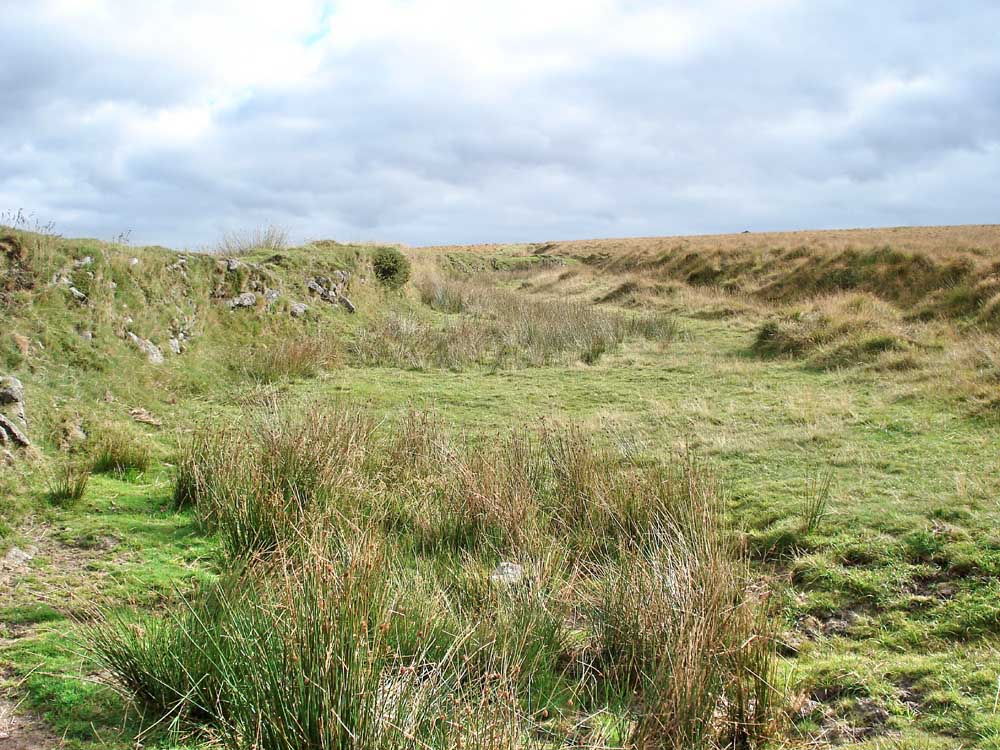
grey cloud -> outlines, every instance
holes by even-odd
[[[0,200],[49,212],[65,233],[110,236],[131,227],[137,240],[191,246],[210,242],[226,229],[271,221],[288,224],[299,236],[375,237],[420,243],[522,240],[616,235],[919,223],[988,222],[998,220],[987,196],[1000,171],[1000,61],[992,35],[1000,25],[1000,11],[990,2],[946,6],[897,2],[862,5],[830,2],[777,7],[754,17],[752,26],[723,29],[687,54],[660,60],[637,51],[580,51],[576,65],[504,86],[472,79],[452,61],[423,46],[390,50],[378,45],[330,55],[306,86],[258,91],[217,114],[209,132],[187,144],[135,146],[113,120],[82,125],[79,117],[97,102],[112,101],[135,114],[185,102],[198,76],[181,61],[158,60],[133,50],[102,53],[98,30],[59,38],[21,15],[19,43],[0,52]],[[878,81],[901,81],[902,90],[862,101],[861,93]]]

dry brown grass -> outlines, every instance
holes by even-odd
[[[692,285],[742,292],[764,302],[783,303],[841,291],[867,292],[926,317],[973,319],[985,327],[1000,325],[1000,226],[996,225],[946,227],[914,227],[621,239],[579,240],[524,247],[522,251],[575,259],[606,274],[625,276],[637,274],[646,281],[679,281]],[[432,248],[427,253],[473,249],[483,252],[500,252],[498,246],[478,246],[474,248]]]

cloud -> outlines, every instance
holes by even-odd
[[[1000,24],[1000,7],[984,0],[954,7],[894,2],[863,5],[834,2],[657,2],[641,0],[466,0],[364,0],[204,3],[188,0],[151,4],[109,0],[46,0],[5,10],[6,42],[0,50],[0,207],[30,208],[68,234],[111,237],[128,228],[137,241],[187,246],[208,244],[229,229],[273,222],[288,226],[297,237],[380,238],[420,244],[812,227],[996,221],[988,196],[1000,171],[1000,68],[991,31]]]

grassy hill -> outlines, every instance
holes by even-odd
[[[1000,227],[953,227],[403,249],[316,242],[300,247],[240,248],[222,257],[0,229],[0,374],[21,381],[30,449],[12,447],[0,470],[0,719],[16,705],[24,747],[345,747],[717,747],[816,746],[952,748],[1000,746],[995,710],[998,630],[1000,418]]]

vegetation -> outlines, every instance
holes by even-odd
[[[996,699],[1000,497],[1000,347],[990,316],[1000,234],[988,227],[403,250],[413,277],[394,290],[378,282],[372,249],[327,241],[220,256],[57,237],[20,226],[0,232],[0,370],[24,382],[30,448],[0,462],[0,706],[38,717],[67,747],[539,747],[1000,747]],[[315,278],[346,280],[355,315],[309,289]],[[253,307],[229,304],[252,292]]]
[[[85,464],[69,462],[64,464],[55,471],[48,484],[48,500],[57,505],[67,505],[78,501],[84,496],[91,474],[91,467]]]
[[[525,746],[540,723],[550,734],[599,710],[615,717],[613,735],[589,740],[637,748],[664,741],[675,747],[760,746],[774,734],[780,700],[773,686],[774,650],[764,604],[751,589],[752,577],[723,521],[714,490],[693,466],[635,468],[575,431],[503,437],[489,445],[454,446],[421,414],[412,414],[383,433],[370,416],[353,408],[312,406],[289,413],[267,410],[244,429],[210,429],[195,439],[199,448],[183,457],[177,493],[205,527],[219,531],[236,572],[188,600],[182,616],[133,622],[113,615],[90,631],[97,659],[157,713],[207,722],[234,747],[405,747],[415,739],[433,747],[494,746],[501,731],[505,746]],[[500,558],[519,560],[512,579],[488,572]]]
[[[389,247],[381,247],[372,252],[372,265],[375,276],[384,286],[390,289],[398,289],[406,283],[410,276],[410,262],[402,252],[395,248]]]

